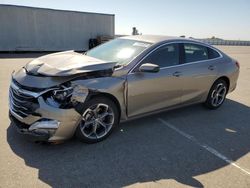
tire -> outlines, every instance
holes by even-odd
[[[220,79],[216,81],[215,82],[212,86],[209,92],[206,102],[204,103],[207,108],[212,109],[218,109],[224,102],[228,91],[228,87],[227,82],[222,79]],[[217,96],[217,100],[216,98]]]
[[[115,103],[111,100],[105,97],[95,97],[86,102],[84,105],[82,116],[82,119],[75,132],[76,136],[80,141],[91,144],[99,142],[105,139],[111,134],[113,130],[119,123],[119,112],[117,107]]]

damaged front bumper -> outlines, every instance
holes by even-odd
[[[9,113],[9,119],[11,120],[12,124],[16,128],[17,132],[23,135],[29,139],[31,141],[40,142],[44,141],[47,142],[49,140],[50,136],[49,132],[45,131],[29,131],[28,128],[30,126],[20,121],[10,112]]]
[[[46,99],[42,95],[46,92],[41,93],[28,91],[21,88],[13,82],[11,84],[9,98],[10,114],[10,118],[13,123],[17,129],[19,133],[20,133],[30,138],[34,141],[43,141],[54,142],[68,139],[72,137],[81,119],[81,115],[74,108],[64,109],[50,105],[46,101]],[[74,100],[77,100],[77,97],[74,97]]]

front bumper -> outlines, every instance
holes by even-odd
[[[19,134],[23,135],[31,141],[41,142],[43,141],[47,142],[49,140],[50,136],[48,132],[43,132],[29,131],[28,129],[29,125],[23,123],[17,120],[11,113],[10,111],[9,113],[9,117],[11,121],[13,126],[14,126],[18,133],[21,133]]]
[[[75,130],[81,119],[81,115],[73,108],[69,109],[63,109],[52,106],[46,103],[42,95],[37,95],[37,93],[32,92],[19,88],[12,83],[10,90],[10,99],[9,103],[10,107],[10,118],[17,126],[19,131],[29,137],[33,137],[38,139],[35,141],[49,141],[49,142],[65,140],[70,138],[74,135]],[[21,128],[17,125],[21,125],[26,125],[26,128]],[[50,123],[52,122],[58,122],[57,125]],[[23,102],[22,99],[25,100],[27,99],[28,101]]]
[[[35,141],[37,141],[46,140],[50,142],[57,141],[65,140],[70,138],[73,136],[76,129],[81,119],[81,115],[74,109],[61,109],[53,107],[47,104],[42,97],[38,97],[39,108],[36,109],[35,114],[40,114],[38,115],[40,116],[31,114],[24,118],[21,117],[17,115],[11,111],[10,112],[12,118],[10,118],[13,122],[13,118],[15,119],[14,123],[16,124],[21,123],[27,125],[27,129],[19,129],[23,134],[37,138],[39,139]],[[29,127],[35,124],[37,122],[45,120],[43,119],[50,120],[55,120],[61,123],[58,127],[59,128],[54,128],[53,130],[45,128],[45,129],[41,128],[34,131],[35,130],[31,131],[30,132]]]

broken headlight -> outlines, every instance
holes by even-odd
[[[64,84],[57,88],[47,93],[45,97],[46,98],[45,100],[47,104],[54,107],[66,109],[71,108],[77,104],[78,103],[83,103],[85,100],[88,94],[88,89],[82,86],[78,85]]]
[[[61,89],[53,90],[52,92],[52,96],[55,100],[59,102],[63,102],[63,101],[67,100],[67,98],[71,97],[73,92],[73,88],[72,87],[68,87],[68,88],[64,86],[63,85]]]
[[[50,105],[51,106],[59,108],[68,108],[72,107],[71,100],[70,101],[73,91],[73,87],[72,87],[68,85],[61,85],[60,87],[50,91],[45,96],[46,103]]]

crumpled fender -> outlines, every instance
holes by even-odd
[[[126,110],[126,79],[121,77],[102,77],[100,78],[96,78],[84,80],[75,80],[71,82],[75,87],[76,88],[73,95],[72,94],[72,99],[76,100],[79,102],[81,102],[87,98],[87,95],[82,95],[77,93],[84,93],[84,91],[89,94],[92,92],[97,93],[101,93],[111,95],[116,98],[116,99],[119,104],[119,105],[121,112],[121,120],[125,120],[127,119]],[[81,91],[81,92],[78,91],[82,90]]]

